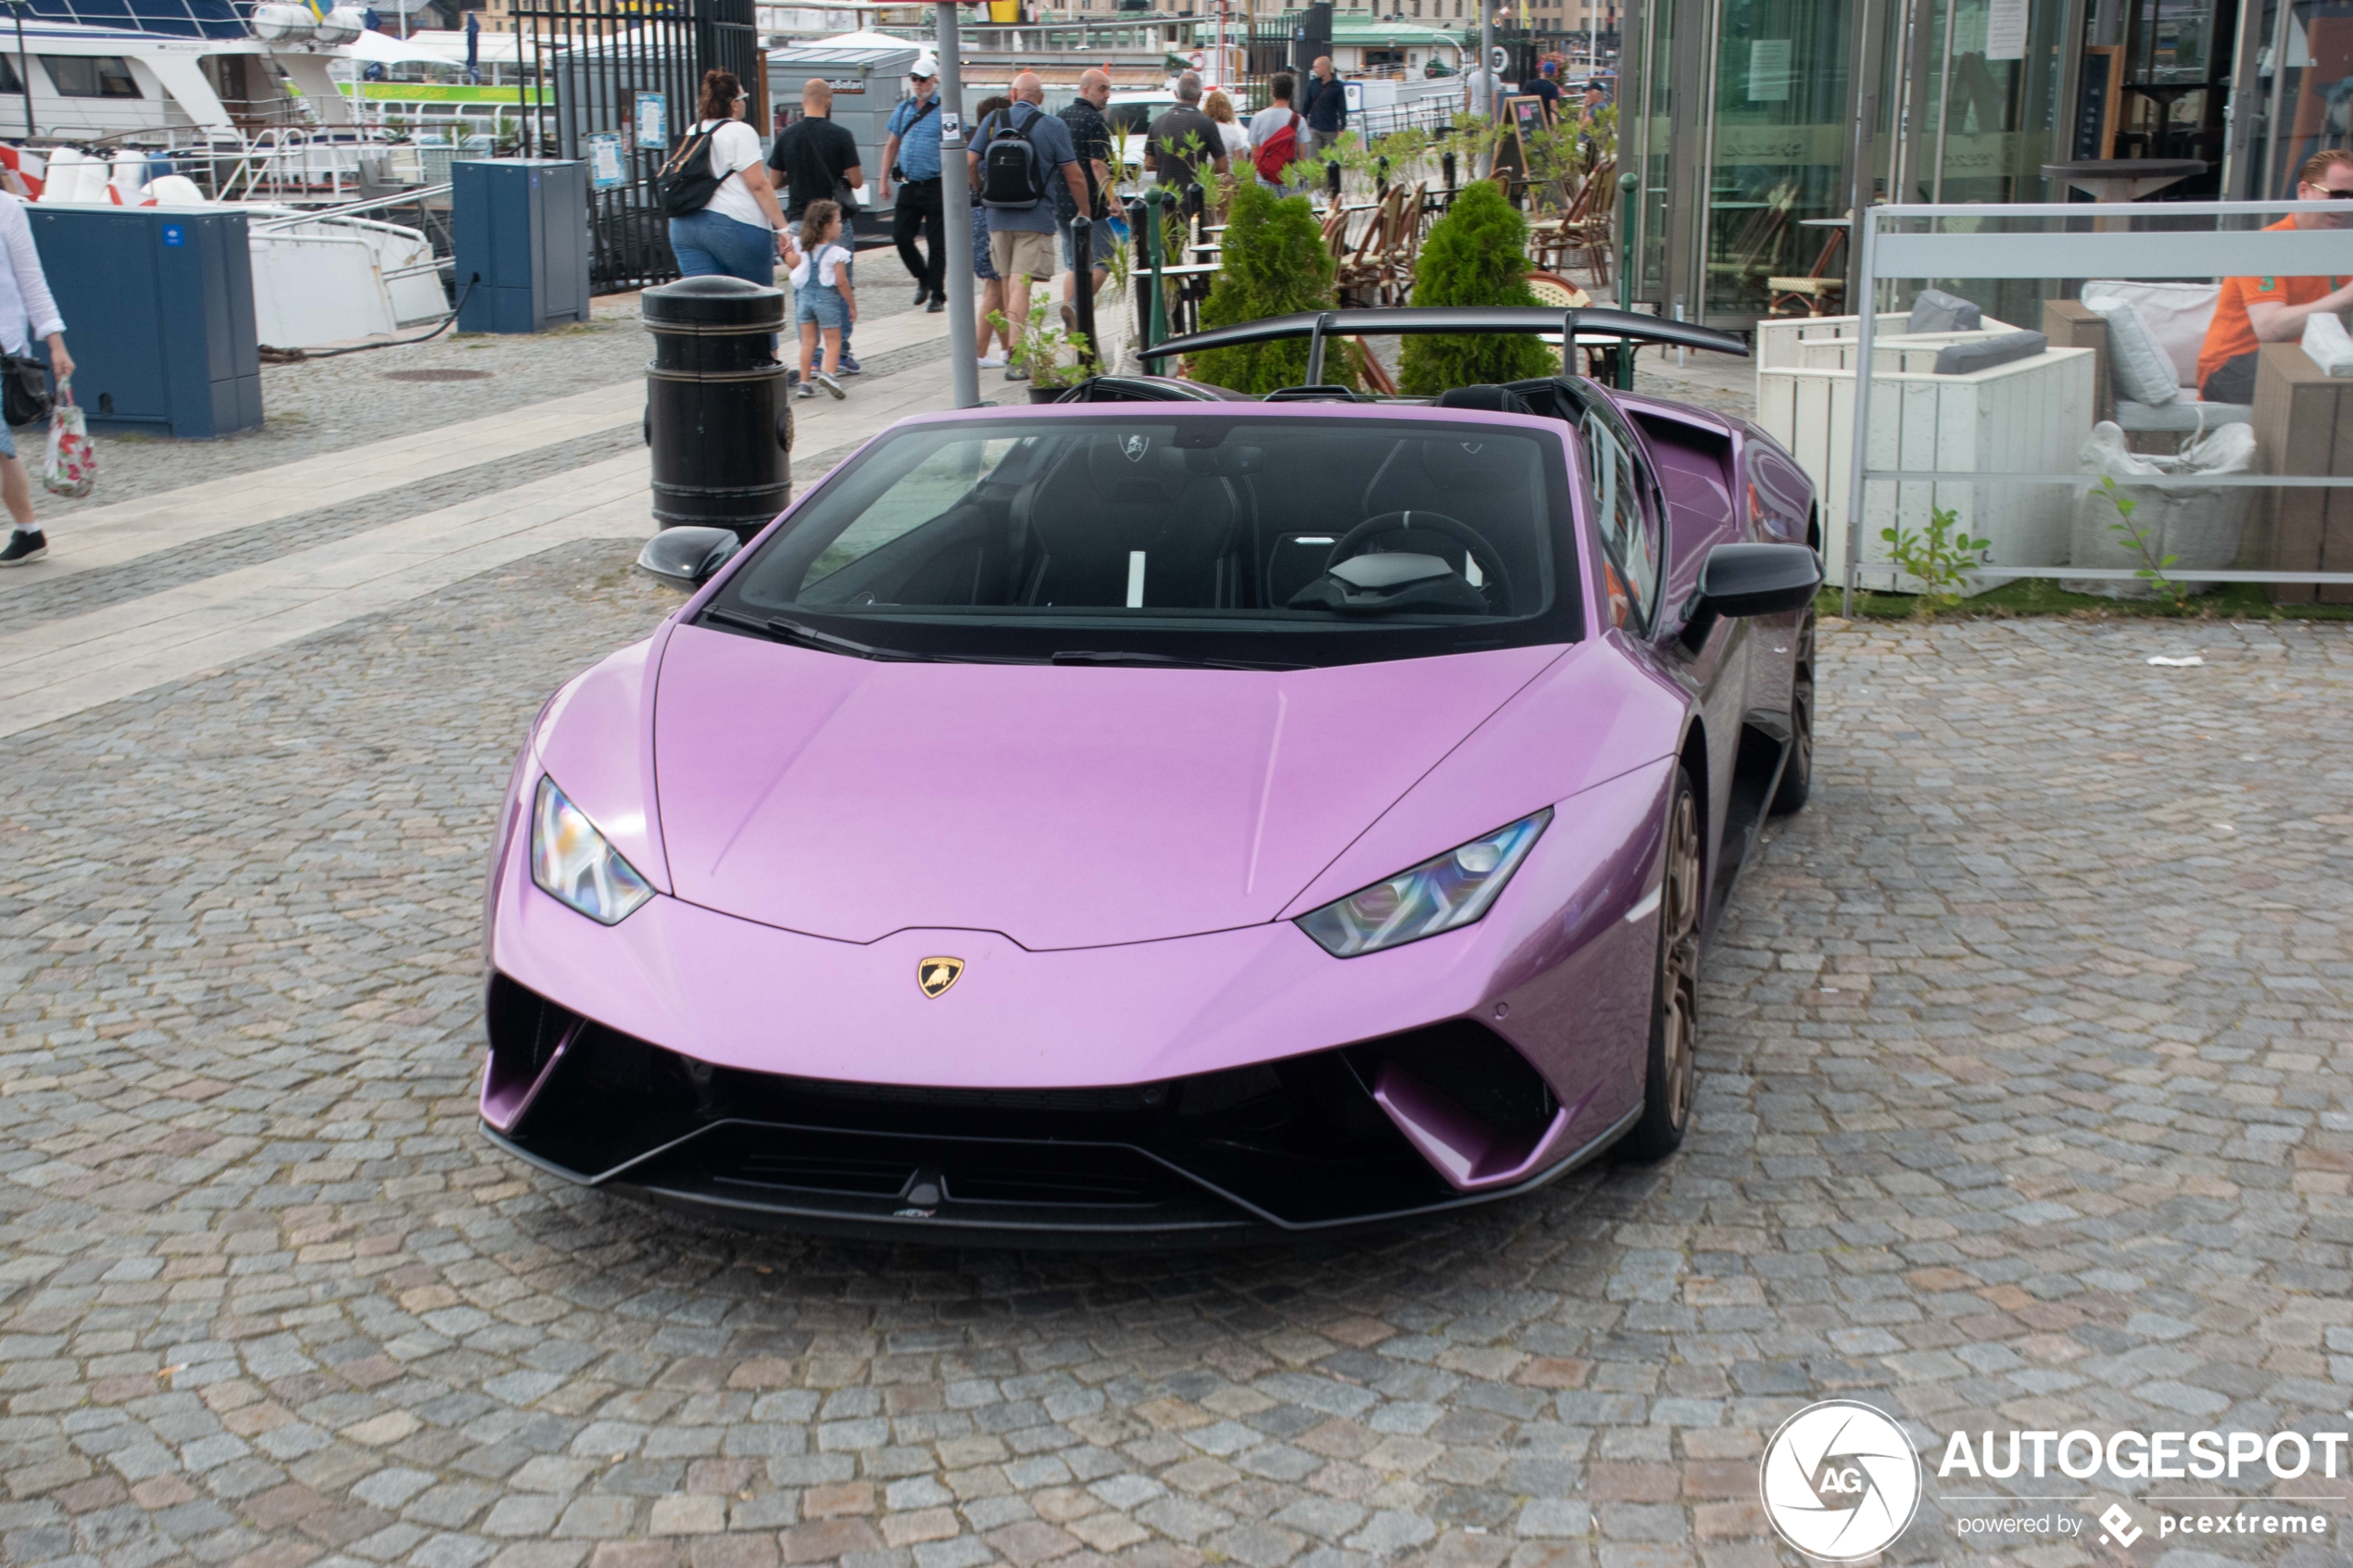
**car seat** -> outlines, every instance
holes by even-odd
[[[1024,599],[1030,604],[1117,608],[1128,605],[1132,556],[1142,554],[1144,608],[1210,608],[1237,604],[1243,570],[1236,556],[1237,501],[1228,479],[1189,471],[1167,425],[1080,436],[1030,497],[1028,521],[1046,557]]]

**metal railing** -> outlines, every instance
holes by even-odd
[[[2183,396],[2180,433],[2203,439],[2233,423],[2256,427],[2236,444],[2275,471],[2101,472],[2091,470],[2092,437],[2140,457],[2171,462],[2164,417],[2148,415],[2196,388],[2156,387],[2153,403],[2122,402],[2137,423],[2093,422],[2125,375],[2171,379],[2177,366],[2119,371],[2108,326],[2065,315],[2087,280],[2192,284],[2196,291],[2229,276],[2308,278],[2353,275],[2353,229],[2260,227],[2281,214],[2343,215],[2335,203],[2260,201],[2137,204],[1901,205],[1866,208],[1856,230],[1858,316],[1768,323],[1759,329],[1760,420],[1774,429],[1765,380],[1780,373],[1816,390],[1779,392],[1775,400],[1794,408],[1812,396],[1817,411],[1809,428],[1831,470],[1814,474],[1826,508],[1843,508],[1843,599],[1849,613],[1866,567],[1866,536],[1913,526],[1944,498],[1976,508],[1980,531],[2015,525],[2022,514],[2054,511],[2049,487],[2073,488],[2073,554],[2082,553],[2084,496],[2115,510],[2106,531],[2131,537],[2133,497],[2196,493],[2182,504],[2234,511],[2256,532],[2235,549],[2274,558],[2268,568],[2233,560],[2167,565],[2141,540],[2142,565],[1985,559],[1967,571],[1988,583],[2046,578],[2108,584],[2168,577],[2217,583],[2353,586],[2353,571],[2304,564],[2353,558],[2353,528],[2340,544],[2322,545],[2324,522],[2303,518],[2295,494],[2353,487],[2353,445],[2341,457],[2300,444],[2284,401],[2287,364],[2312,395],[2334,396],[2302,356],[2264,360],[2270,393],[2249,393],[2254,407]],[[1947,368],[1938,356],[1983,333],[1914,334],[1881,320],[1885,285],[1897,282],[1976,287],[2008,282],[2012,295],[2043,309],[2045,327],[2082,320],[2090,344],[2059,344],[1974,371]],[[1852,383],[1847,431],[1838,432],[1840,385]],[[2068,368],[2057,362],[2089,346],[2088,363]],[[2035,389],[2024,378],[2048,370],[2054,379]],[[2216,498],[2258,491],[2246,504]],[[2353,417],[2353,382],[2346,383],[2347,410]]]

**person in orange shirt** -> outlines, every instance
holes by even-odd
[[[2353,281],[2344,274],[2326,277],[2233,277],[2223,281],[2196,368],[2201,395],[2208,402],[2251,405],[2260,343],[2299,340],[2308,319],[2316,311],[2341,313],[2353,309]],[[2298,170],[2296,200],[2353,200],[2353,149],[2333,149],[2314,154]],[[2347,219],[2327,213],[2295,213],[2267,228],[2321,230],[2344,228]]]

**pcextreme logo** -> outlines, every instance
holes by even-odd
[[[1894,1541],[1911,1523],[1922,1493],[1922,1474],[1911,1443],[1893,1419],[1870,1406],[1849,1400],[1830,1400],[1808,1406],[1785,1422],[1767,1445],[1759,1470],[1763,1506],[1777,1533],[1799,1552],[1820,1561],[1841,1562],[1874,1556]]]

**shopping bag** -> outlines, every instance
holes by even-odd
[[[56,405],[51,415],[47,457],[42,478],[45,490],[72,499],[88,495],[94,485],[96,463],[83,412],[72,400],[69,378],[58,382]]]

